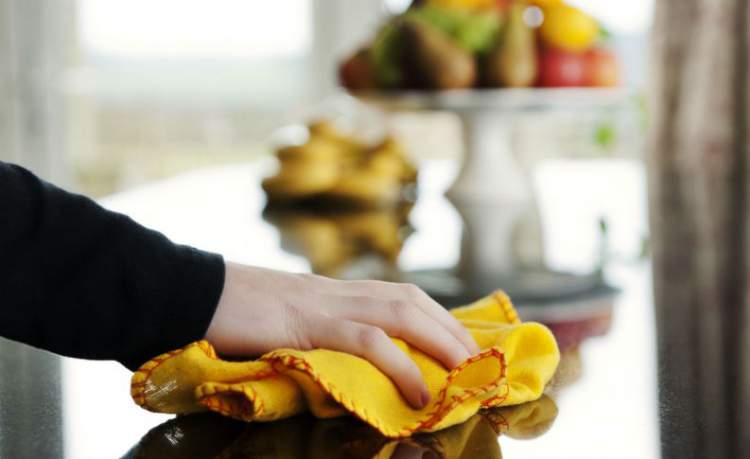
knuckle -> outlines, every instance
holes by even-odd
[[[421,298],[424,294],[422,290],[416,285],[412,283],[401,284],[403,290],[408,298],[412,299],[416,299]]]
[[[361,347],[365,349],[370,348],[376,345],[379,341],[383,339],[385,335],[383,331],[377,327],[371,326],[364,326],[359,328],[357,332],[356,338],[358,343]]]
[[[388,300],[388,307],[393,318],[399,322],[407,319],[410,313],[410,304],[402,300],[397,299],[393,300]]]

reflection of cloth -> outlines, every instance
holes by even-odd
[[[226,458],[265,458],[385,459],[391,457],[401,444],[408,444],[423,452],[432,451],[444,459],[498,459],[502,457],[497,435],[507,435],[517,438],[532,438],[543,434],[553,423],[557,415],[557,407],[552,399],[544,395],[539,400],[515,406],[484,410],[463,423],[434,433],[421,433],[405,439],[388,440],[371,427],[350,417],[320,420],[304,415],[269,423],[244,424],[207,413],[177,417],[158,426],[146,434],[132,450],[129,457],[141,459]]]
[[[149,410],[171,413],[189,413],[209,409],[245,421],[269,421],[287,417],[308,410],[317,417],[330,418],[349,412],[360,418],[388,437],[408,436],[417,431],[433,431],[466,421],[481,408],[512,405],[538,399],[559,363],[559,352],[554,338],[547,328],[537,323],[521,323],[507,296],[500,291],[470,305],[453,311],[454,315],[468,327],[483,351],[449,372],[433,359],[399,340],[394,340],[418,365],[427,383],[432,396],[430,404],[422,410],[413,410],[403,399],[391,380],[366,360],[349,354],[321,349],[306,351],[282,349],[268,353],[256,361],[232,362],[219,359],[209,343],[200,341],[147,362],[133,375],[131,392],[135,402]]]

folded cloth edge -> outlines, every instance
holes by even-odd
[[[505,402],[511,390],[507,377],[507,358],[500,347],[489,347],[451,370],[430,404],[430,410],[407,427],[399,426],[395,428],[380,424],[378,416],[371,416],[364,407],[360,408],[342,392],[321,377],[307,361],[298,355],[292,355],[293,349],[278,349],[261,357],[255,362],[266,362],[269,368],[247,376],[240,381],[207,383],[194,388],[196,409],[183,410],[179,413],[200,411],[207,408],[238,419],[262,421],[271,419],[257,419],[263,412],[263,400],[256,400],[252,388],[242,386],[242,382],[260,380],[274,376],[282,376],[287,370],[296,370],[304,373],[324,392],[350,413],[372,426],[389,438],[409,436],[418,431],[430,431],[445,427],[438,424],[457,406],[474,397],[479,399],[479,408],[492,408]],[[149,406],[148,381],[153,371],[164,362],[190,349],[197,348],[198,352],[214,360],[221,360],[210,343],[204,339],[190,344],[180,349],[162,354],[145,363],[132,375],[131,396],[136,404],[149,411],[166,412],[156,406]],[[490,306],[497,311],[497,319],[509,324],[521,323],[510,299],[503,291],[499,290],[473,303],[453,310],[455,315],[471,322],[474,312],[483,306]],[[498,363],[499,372],[492,375],[490,381],[478,386],[464,388],[456,394],[449,390],[457,376],[470,364],[493,357]],[[482,400],[482,396],[503,386],[504,389]]]
[[[505,384],[504,394],[494,396],[481,402],[481,408],[488,408],[501,403],[508,396],[509,388],[505,378],[507,367],[504,354],[498,347],[491,347],[469,358],[450,371],[437,396],[433,409],[411,426],[399,431],[389,428],[352,401],[341,391],[315,371],[313,367],[302,358],[296,356],[285,354],[285,349],[280,349],[264,355],[259,359],[270,364],[273,370],[247,377],[244,381],[259,380],[280,372],[276,369],[276,365],[281,365],[287,369],[299,370],[305,373],[328,394],[349,412],[375,428],[386,437],[395,438],[409,436],[418,431],[429,431],[436,425],[454,408],[472,397],[479,397]],[[212,345],[206,339],[190,344],[184,348],[163,354],[152,359],[134,373],[131,384],[131,395],[136,404],[149,411],[159,412],[148,405],[145,394],[145,383],[156,368],[163,362],[178,355],[187,349],[197,347],[212,359],[219,359]],[[235,384],[224,384],[218,383],[212,385],[210,390],[206,393],[206,385],[196,387],[196,399],[205,407],[231,417],[248,420],[247,414],[239,409],[219,402],[214,397],[224,394],[232,394],[244,396],[252,404],[252,408],[258,415],[262,410],[262,404],[248,391],[237,388]],[[454,394],[448,403],[446,399],[448,391],[456,377],[469,366],[489,358],[495,358],[499,366],[498,374],[485,384],[475,387],[467,388],[459,394]]]
[[[322,389],[354,415],[375,428],[386,437],[393,438],[409,436],[418,431],[429,431],[437,424],[455,407],[472,397],[478,397],[497,388],[502,384],[506,385],[505,397],[487,399],[493,402],[489,407],[501,402],[507,396],[509,389],[505,381],[506,371],[505,355],[498,347],[491,347],[467,359],[449,372],[443,385],[438,393],[434,409],[411,426],[399,431],[389,428],[381,423],[364,409],[358,406],[343,393],[315,371],[304,359],[295,356],[285,355],[281,356],[282,350],[275,351],[261,358],[261,360],[280,363],[286,367],[302,371],[309,375]],[[462,393],[453,396],[450,402],[446,403],[448,389],[459,374],[470,365],[492,357],[498,361],[499,371],[496,377],[489,382],[480,386],[465,389]]]

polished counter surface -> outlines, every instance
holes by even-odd
[[[560,457],[657,458],[663,453],[658,427],[679,417],[680,401],[659,410],[656,340],[648,263],[641,255],[646,227],[644,172],[636,161],[552,161],[539,166],[534,174],[536,201],[522,206],[448,202],[442,195],[456,173],[451,162],[430,162],[421,169],[417,203],[396,213],[314,214],[264,211],[265,200],[258,183],[270,166],[264,162],[204,169],[106,198],[102,203],[166,234],[175,241],[222,253],[233,261],[295,271],[314,271],[347,278],[373,277],[417,283],[448,305],[479,294],[494,282],[512,292],[522,318],[547,323],[556,335],[563,355],[560,370],[547,394],[539,402],[480,415],[447,431],[394,443],[350,418],[321,421],[304,416],[270,424],[245,424],[208,414],[178,418],[141,411],[129,398],[129,371],[112,362],[93,362],[62,358],[6,341],[1,341],[0,368],[0,456],[10,458],[39,457],[294,457],[394,457],[535,458]]]

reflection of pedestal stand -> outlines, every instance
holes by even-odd
[[[480,296],[500,286],[519,302],[543,302],[583,294],[596,288],[601,282],[598,275],[581,276],[549,270],[543,264],[544,247],[538,210],[528,172],[521,165],[514,151],[514,125],[519,115],[537,112],[586,110],[606,108],[623,102],[629,93],[625,90],[579,89],[499,89],[462,91],[370,93],[361,95],[363,99],[389,110],[431,110],[450,111],[459,116],[463,124],[465,148],[464,162],[457,178],[446,194],[462,216],[464,223],[461,258],[451,281],[441,282],[422,278],[429,273],[416,273],[415,281],[447,304],[459,303]],[[449,273],[432,273],[439,277]]]

